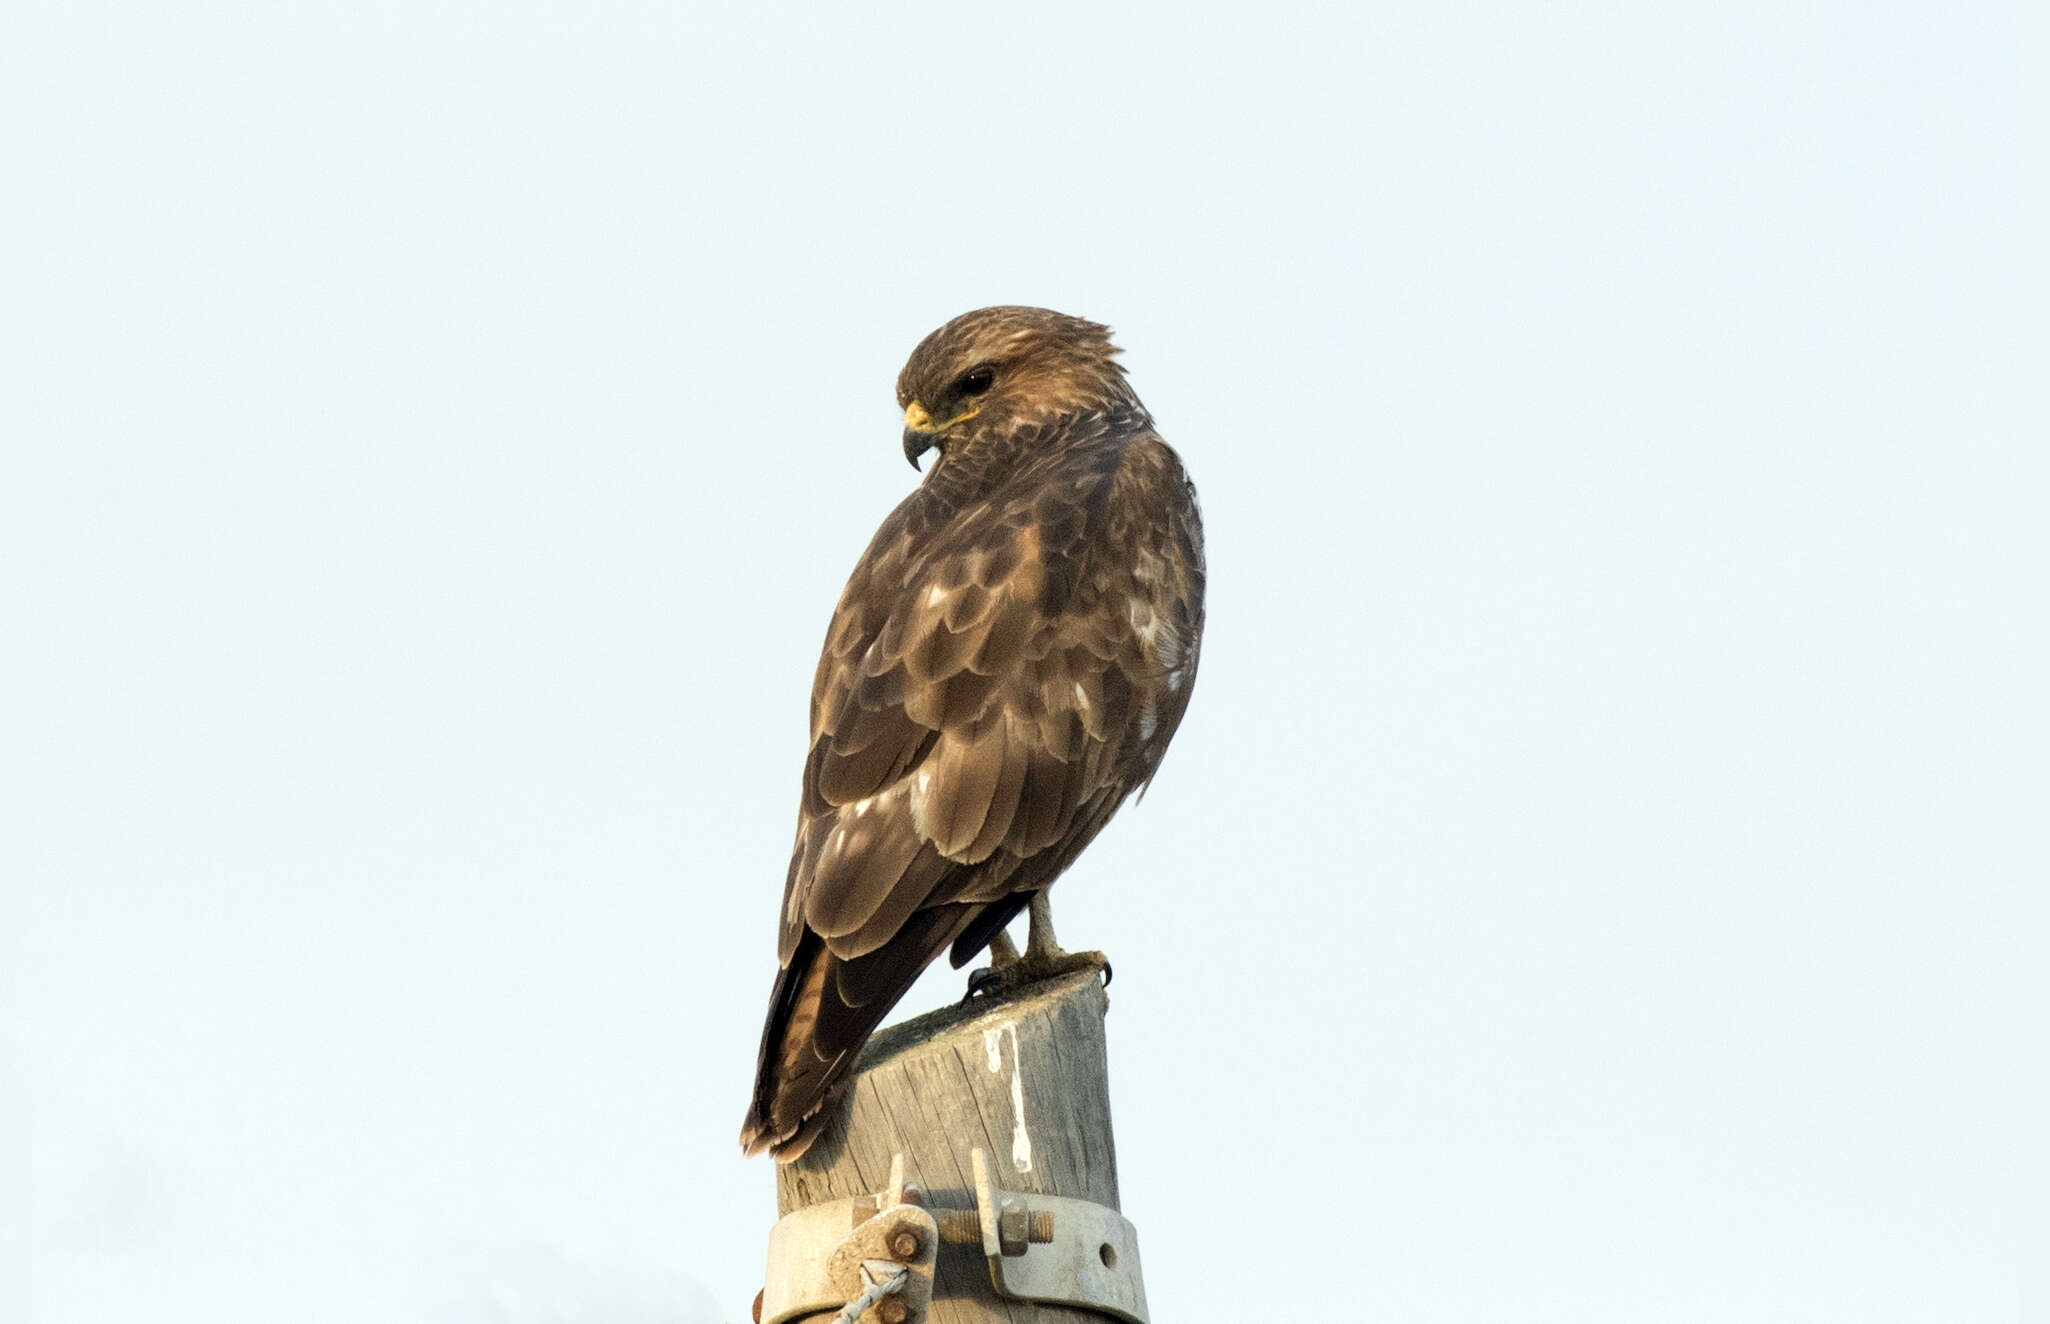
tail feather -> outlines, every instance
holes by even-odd
[[[748,1156],[767,1150],[784,1163],[803,1155],[833,1116],[833,1107],[851,1083],[860,1048],[929,963],[985,908],[964,902],[919,910],[885,946],[848,961],[834,954],[821,935],[806,929],[787,965],[778,972],[763,1033],[752,1100],[740,1134],[741,1145]]]

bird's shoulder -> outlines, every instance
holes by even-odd
[[[1113,501],[1135,497],[1180,470],[1178,459],[1141,416],[1138,424],[1098,418],[1039,431],[1025,428],[1010,444],[1031,458],[1006,465],[995,477],[970,462],[939,471],[905,498],[882,523],[849,578],[842,608],[866,601],[872,608],[910,590],[975,582],[985,587],[1021,570],[1081,558],[1104,529]],[[871,628],[881,628],[872,609],[861,614]]]

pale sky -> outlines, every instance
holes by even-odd
[[[979,304],[1038,303],[1115,326],[1135,385],[1199,484],[1208,525],[1211,621],[1193,707],[1160,777],[1055,890],[1063,939],[1116,960],[1109,1030],[1122,1182],[1158,1320],[1220,1319],[1221,1210],[1259,1209],[1292,1229],[1262,1294],[1266,1317],[1404,1321],[2001,1321],[2018,1317],[2021,1211],[2021,203],[2017,10],[1868,4],[907,7],[217,2],[23,4],[10,24],[9,195],[8,646],[30,756],[26,843],[0,888],[0,1319],[47,1324],[729,1324],[746,1319],[774,1210],[771,1165],[737,1155],[797,795],[809,679],[835,594],[874,527],[909,487],[891,385],[924,332]],[[959,996],[950,971],[914,989],[903,1015]]]

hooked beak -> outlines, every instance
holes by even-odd
[[[902,436],[903,449],[907,460],[915,470],[920,469],[919,459],[925,452],[939,445],[938,433],[928,413],[920,403],[914,401],[905,409],[905,426]]]

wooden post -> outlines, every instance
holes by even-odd
[[[984,1149],[996,1184],[1009,1191],[1075,1197],[1118,1208],[1118,1190],[1108,1095],[1104,1016],[1109,1003],[1098,971],[1085,971],[937,1011],[878,1033],[863,1051],[845,1109],[802,1158],[777,1169],[779,1213],[875,1192],[887,1183],[893,1155],[904,1155],[906,1179],[924,1187],[931,1209],[975,1209],[970,1151]],[[1055,1321],[1104,1322],[1094,1311],[1009,1300],[996,1295],[980,1246],[942,1244],[936,1269],[930,1324],[1051,1324]]]

